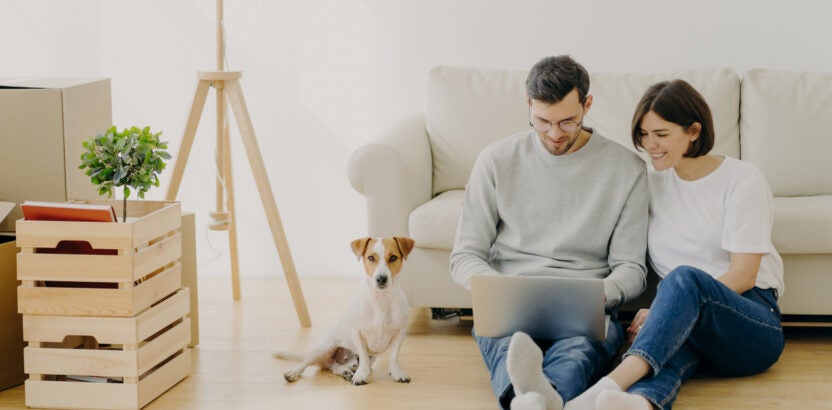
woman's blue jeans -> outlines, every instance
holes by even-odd
[[[694,375],[700,363],[717,374],[733,377],[756,374],[765,371],[777,361],[785,347],[776,292],[772,289],[754,288],[740,295],[701,270],[688,266],[680,266],[667,275],[660,283],[646,322],[625,356],[634,355],[643,358],[652,368],[652,373],[629,388],[627,392],[643,396],[661,409],[670,409],[682,384]]]
[[[607,330],[607,339],[603,343],[586,337],[576,337],[554,340],[535,340],[543,353],[542,371],[549,381],[556,389],[565,402],[577,396],[606,371],[625,340],[623,328],[613,314]],[[506,358],[511,336],[499,338],[479,337],[472,331],[477,342],[486,365],[490,371],[492,387],[502,409],[509,409],[511,401],[515,396],[506,367]]]

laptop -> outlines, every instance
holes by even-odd
[[[478,336],[491,337],[506,337],[517,331],[523,331],[535,339],[558,339],[576,336],[585,336],[601,341],[605,340],[609,319],[604,310],[604,288],[602,280],[598,279],[553,277],[545,276],[481,275],[474,275],[471,280],[472,306],[475,332]]]

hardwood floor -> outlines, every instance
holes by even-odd
[[[273,358],[274,350],[302,351],[306,345],[324,332],[327,326],[338,317],[346,306],[357,281],[350,279],[304,279],[302,283],[313,323],[310,329],[300,328],[283,278],[247,278],[242,281],[242,302],[231,302],[230,279],[222,277],[199,277],[201,344],[193,350],[192,375],[144,408],[149,410],[174,409],[495,409],[497,404],[490,389],[489,376],[470,333],[471,322],[431,321],[428,309],[413,309],[408,337],[403,345],[400,361],[413,380],[410,384],[395,383],[386,373],[386,355],[377,360],[368,386],[354,386],[329,373],[308,369],[301,380],[293,384],[284,383],[282,374],[293,364]],[[832,329],[789,329],[786,351],[778,363],[762,375],[737,379],[703,377],[694,379],[683,387],[674,409],[832,409],[832,333]],[[23,386],[0,392],[0,409],[25,409]]]

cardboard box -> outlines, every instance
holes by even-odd
[[[17,311],[17,290],[18,282],[16,278],[16,259],[17,249],[14,236],[0,236],[0,365],[0,391],[23,383],[25,379],[23,371],[23,352],[24,346],[22,330],[22,317]],[[6,213],[13,204],[0,202],[0,220],[5,219]]]
[[[83,141],[104,131],[112,125],[111,92],[109,79],[68,78],[48,78],[20,81],[0,79],[0,163],[8,172],[0,173],[0,195],[4,201],[20,203],[24,200],[63,201],[70,199],[98,199],[96,190],[82,170],[78,169]],[[20,208],[15,208],[9,217],[0,223],[0,232],[13,232],[15,228],[14,222],[21,217]]]

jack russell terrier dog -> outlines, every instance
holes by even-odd
[[[404,237],[374,238],[368,237],[351,241],[351,247],[356,256],[363,261],[366,277],[361,281],[345,314],[329,328],[325,336],[308,350],[305,355],[288,352],[277,352],[275,357],[301,362],[298,366],[283,375],[287,382],[296,382],[308,366],[313,365],[329,370],[355,385],[367,384],[375,358],[390,348],[389,373],[397,382],[409,383],[410,379],[398,362],[399,351],[406,333],[409,314],[409,307],[404,294],[398,286],[397,277],[405,260],[414,246],[414,240]]]

